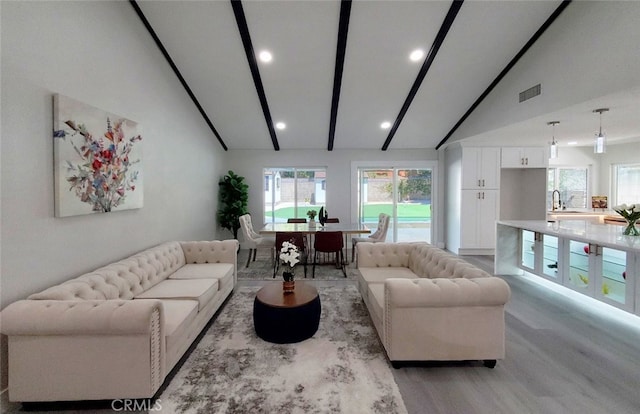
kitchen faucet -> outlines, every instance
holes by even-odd
[[[553,191],[552,196],[552,211],[556,211],[556,209],[560,209],[561,206],[560,193],[557,189]],[[556,192],[558,195],[558,202],[556,205],[555,198]]]

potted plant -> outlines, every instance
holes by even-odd
[[[317,214],[316,210],[310,209],[312,210],[308,210],[307,213],[306,213],[309,219],[309,224],[315,224],[315,218]]]
[[[295,266],[300,260],[300,254],[296,245],[290,242],[284,241],[280,250],[279,258],[285,267],[283,274],[283,289],[285,293],[292,293],[295,288]]]
[[[247,213],[248,195],[248,186],[244,181],[244,177],[236,175],[231,169],[219,182],[219,197],[220,207],[218,211],[218,221],[221,227],[230,230],[233,234],[234,238],[238,239],[238,231],[240,227],[239,221],[239,217]]]

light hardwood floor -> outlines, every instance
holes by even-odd
[[[621,320],[611,317],[622,312],[594,303],[587,304],[534,283],[531,278],[504,276],[513,291],[506,310],[506,359],[498,362],[495,369],[484,368],[480,363],[446,364],[401,368],[393,372],[408,410],[411,414],[540,413],[590,413],[605,414],[640,413],[640,318],[631,316]],[[493,274],[493,257],[465,256],[465,259]]]

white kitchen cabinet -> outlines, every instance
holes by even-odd
[[[544,168],[548,167],[548,155],[545,147],[503,147],[501,154],[501,164],[502,168]]]
[[[500,148],[496,147],[464,147],[462,151],[462,189],[499,189],[500,164]]]
[[[496,231],[495,223],[497,219],[499,192],[498,190],[462,190],[461,195],[460,240],[460,249],[495,249]]]

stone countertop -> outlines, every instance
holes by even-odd
[[[602,224],[591,222],[587,220],[560,220],[553,222],[549,222],[541,220],[503,220],[496,222],[500,225],[523,229],[584,242],[627,251],[640,252],[640,236],[622,236],[623,226],[611,224]]]

